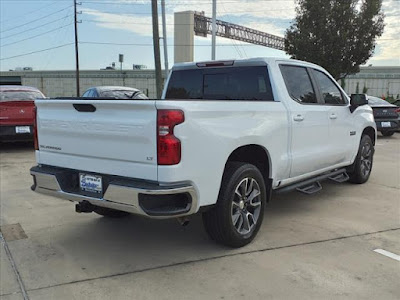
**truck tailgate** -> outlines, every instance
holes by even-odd
[[[35,100],[37,108],[38,132],[39,151],[37,151],[37,163],[42,164],[80,170],[84,171],[151,180],[157,180],[157,166],[156,113],[155,101],[150,100],[51,100]]]

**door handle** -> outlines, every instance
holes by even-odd
[[[332,113],[329,118],[332,119],[337,119],[337,115],[333,113]]]
[[[297,114],[299,115],[294,116],[293,119],[294,121],[298,121],[299,122],[304,120],[304,119],[303,115]]]

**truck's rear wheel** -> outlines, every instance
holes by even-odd
[[[350,182],[355,183],[361,184],[366,182],[369,178],[372,168],[373,163],[374,147],[373,143],[369,135],[363,135],[360,144],[357,156],[351,168],[353,170],[350,172],[348,172]]]
[[[266,189],[263,176],[255,166],[250,164],[238,162],[232,162],[227,164],[223,178],[217,203],[213,209],[203,213],[203,222],[206,230],[212,239],[218,242],[231,247],[241,247],[251,242],[256,235],[262,223],[264,215],[264,209],[266,201]]]
[[[103,207],[97,206],[92,210],[96,213],[105,217],[116,218],[121,218],[130,215],[128,212],[121,211]]]

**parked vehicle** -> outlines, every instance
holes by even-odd
[[[0,141],[18,141],[33,140],[34,107],[34,100],[40,98],[46,97],[36,88],[24,86],[10,86],[4,85],[0,87]]]
[[[398,112],[398,116],[399,114],[398,118],[398,122],[399,126],[397,130],[395,131],[400,132],[400,99],[399,99],[395,101],[391,104],[397,105],[395,106],[399,107]]]
[[[140,99],[144,100],[148,98],[143,92],[135,88],[115,86],[99,86],[97,87],[93,87],[89,89],[84,93],[82,97],[94,98],[125,99]]]
[[[76,212],[94,212],[106,216],[122,216],[129,213],[155,218],[179,218],[184,224],[190,215],[201,212],[206,230],[213,239],[228,246],[239,247],[247,244],[256,236],[264,217],[264,207],[271,198],[272,191],[281,192],[296,190],[308,194],[321,190],[320,180],[329,179],[338,182],[365,183],[368,179],[372,169],[376,130],[373,114],[365,95],[352,95],[350,100],[333,78],[322,68],[313,64],[289,59],[259,58],[254,59],[177,64],[173,67],[161,99],[137,101],[105,100],[36,100],[38,143],[36,155],[38,165],[29,171],[34,178],[33,191],[78,202]]]
[[[400,125],[399,118],[400,112],[400,108],[378,97],[368,96],[368,104],[372,107],[375,120],[378,132],[379,130],[383,136],[391,136],[398,130]]]

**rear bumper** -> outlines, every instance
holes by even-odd
[[[18,125],[8,126],[10,125],[4,125],[0,126],[0,140],[3,141],[26,141],[33,140],[33,126],[29,125]],[[16,127],[20,127],[21,126],[29,126],[30,132],[28,133],[17,133],[16,131]]]
[[[33,176],[34,182],[31,189],[36,192],[75,202],[87,201],[94,205],[132,213],[153,218],[167,218],[178,217],[193,214],[198,211],[197,194],[194,187],[190,184],[186,183],[170,184],[164,184],[101,174],[95,174],[104,177],[104,186],[102,195],[91,195],[87,192],[82,192],[79,188],[79,180],[76,179],[80,171],[68,169],[46,166],[38,166],[31,168],[30,173]]]
[[[376,124],[378,132],[379,131],[383,131],[381,130],[388,131],[394,131],[399,130],[399,120],[397,119],[375,119]],[[382,124],[383,123],[387,122],[385,123],[390,122],[390,127],[383,127]]]

